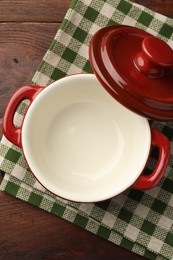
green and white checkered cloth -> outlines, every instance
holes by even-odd
[[[1,190],[5,191],[14,196],[52,213],[114,243],[146,257],[150,259],[173,259],[173,151],[171,151],[171,157],[165,175],[156,187],[147,191],[128,190],[110,200],[97,203],[81,203],[71,202],[60,198],[52,194],[39,184],[30,172],[25,161],[20,149],[11,143],[3,136],[0,146],[0,169],[6,173],[1,184]],[[65,17],[63,22],[32,80],[32,84],[45,86],[56,80],[68,74],[84,72],[92,72],[88,58],[88,47],[92,36],[99,28],[116,23],[129,25],[144,29],[148,32],[165,40],[169,45],[173,47],[173,20],[150,10],[140,5],[134,4],[126,0],[78,0],[74,0]],[[173,140],[173,123],[158,123],[154,122],[153,126],[168,136],[169,140]],[[20,122],[23,116],[26,104],[22,103],[16,114],[16,125]],[[151,169],[156,160],[154,154],[147,167]]]

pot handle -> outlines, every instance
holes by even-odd
[[[2,129],[3,133],[7,139],[13,143],[17,146],[21,147],[21,139],[22,123],[20,127],[16,127],[13,122],[14,115],[16,110],[18,106],[23,100],[28,99],[29,99],[31,103],[38,94],[42,91],[44,87],[30,85],[26,85],[18,89],[13,95],[9,102],[5,111],[2,123]]]
[[[141,174],[137,181],[133,184],[132,188],[137,189],[144,190],[152,188],[159,182],[163,175],[166,169],[167,164],[169,159],[170,151],[170,143],[167,137],[163,134],[155,129],[151,129],[151,134],[152,138],[151,143],[151,147],[157,147],[159,150],[159,154],[158,161],[153,172],[149,175],[144,175],[144,173]]]

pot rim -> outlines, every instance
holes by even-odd
[[[62,192],[62,189],[58,189],[58,187],[52,187],[41,175],[42,171],[38,172],[38,170],[37,165],[33,164],[30,159],[28,152],[27,145],[28,147],[26,135],[27,137],[27,131],[28,122],[33,113],[35,108],[39,103],[42,99],[44,97],[50,92],[51,92],[53,88],[57,88],[60,84],[61,86],[72,77],[75,79],[85,78],[87,80],[88,78],[97,80],[95,75],[93,74],[83,74],[79,73],[81,74],[75,74],[67,76],[56,81],[52,83],[47,87],[40,92],[35,98],[30,105],[27,112],[23,122],[22,131],[22,150],[28,165],[30,169],[35,177],[39,182],[39,183],[51,192],[58,196],[72,201],[83,202],[94,202],[106,200],[111,198],[119,194],[128,188],[133,185],[140,175],[146,164],[148,158],[151,145],[151,133],[149,123],[147,119],[142,117],[139,115],[137,115],[129,110],[128,109],[129,113],[133,113],[138,118],[144,122],[145,128],[147,132],[147,140],[146,151],[142,151],[143,155],[142,158],[143,158],[142,162],[133,177],[129,178],[127,184],[126,182],[117,190],[112,191],[108,191],[107,194],[99,194],[99,196],[95,196],[95,198],[88,196],[88,198],[84,198],[80,199],[76,194],[72,194],[66,191]],[[138,164],[139,166],[139,161]]]

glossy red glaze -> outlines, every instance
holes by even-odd
[[[151,36],[146,38],[142,41],[142,51],[141,51],[136,55],[134,59],[134,63],[138,70],[145,74],[149,77],[158,78],[164,75],[164,67],[173,66],[173,52],[171,48],[165,42],[155,37]]]
[[[153,36],[152,36],[145,38],[142,43],[142,49],[143,51],[152,62],[158,65],[165,67],[169,66],[173,66],[173,52],[169,45],[160,39]]]
[[[169,121],[173,119],[173,71],[172,60],[173,50],[163,42],[144,31],[133,27],[121,25],[114,25],[105,27],[96,32],[90,43],[89,52],[90,60],[93,71],[102,85],[116,100],[129,109],[136,113],[153,120],[164,121]],[[158,54],[161,50],[162,53]]]
[[[169,158],[170,152],[170,143],[166,136],[154,129],[152,129],[151,132],[152,139],[151,142],[151,147],[157,147],[159,151],[159,155],[157,163],[153,172],[149,175],[141,174],[141,175],[132,187],[132,188],[137,189],[144,190],[152,188],[157,185],[158,181],[159,182],[163,175],[166,169]]]
[[[17,90],[12,97],[6,109],[3,119],[2,126],[2,130],[7,139],[16,145],[20,147],[22,146],[21,139],[22,127],[22,123],[20,127],[16,127],[13,122],[14,116],[15,113],[18,106],[23,100],[28,99],[32,102],[37,95],[43,90],[43,87],[38,86],[26,85],[28,86],[24,86]]]

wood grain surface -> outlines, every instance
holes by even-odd
[[[32,259],[87,260],[134,259],[138,260],[144,258],[100,238],[70,223],[40,209],[23,202],[3,192],[0,192],[0,259]],[[2,135],[1,126],[3,114],[10,97],[14,91],[24,84],[28,83],[31,79],[39,63],[50,44],[70,4],[71,0],[50,0],[49,2],[45,0],[17,0],[4,0],[0,2],[0,138]],[[144,5],[147,7],[173,18],[173,0],[134,0],[132,1]],[[0,171],[0,182],[4,174]]]

